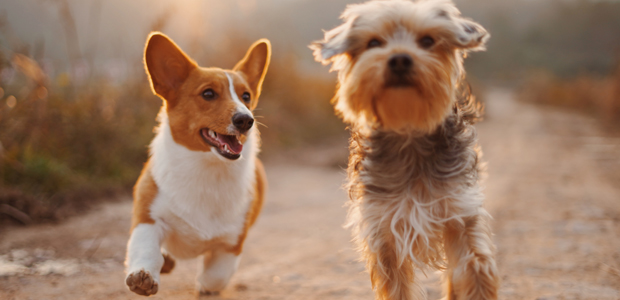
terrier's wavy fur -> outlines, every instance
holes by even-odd
[[[464,87],[463,59],[467,52],[483,50],[489,35],[481,25],[462,17],[450,0],[375,0],[363,4],[349,5],[342,16],[343,24],[325,33],[325,39],[311,44],[316,59],[339,73],[339,88],[333,101],[336,110],[351,127],[350,153],[347,188],[350,196],[348,221],[360,250],[366,260],[377,299],[424,299],[425,295],[415,278],[415,268],[445,270],[445,299],[496,299],[499,282],[488,221],[490,217],[483,207],[483,197],[479,181],[482,168],[474,123],[481,118],[481,107]]]

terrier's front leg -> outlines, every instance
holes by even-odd
[[[128,245],[126,263],[127,271],[126,284],[130,290],[138,294],[147,296],[156,294],[158,290],[160,272],[164,263],[164,258],[161,252],[160,248],[163,235],[162,229],[155,224],[140,223],[133,230]]]
[[[383,222],[379,220],[385,216],[378,214],[369,214],[362,219],[366,222],[364,225],[371,234],[365,237],[358,234],[356,240],[361,249],[366,260],[369,273],[376,300],[421,300],[426,299],[425,294],[420,287],[415,277],[415,271],[413,263],[405,249],[399,249],[395,241],[394,233],[391,229],[389,222]],[[394,216],[392,215],[386,220],[392,220]]]
[[[448,261],[448,268],[445,275],[446,293],[446,300],[467,300],[471,299],[490,300],[496,300],[499,286],[498,272],[494,257],[495,248],[492,242],[490,229],[487,223],[486,212],[480,208],[480,215],[473,217],[467,218],[464,225],[457,222],[452,222],[447,225],[444,233],[446,254]]]
[[[396,250],[392,242],[382,244],[377,252],[366,250],[365,254],[372,284],[377,300],[419,300],[426,298],[419,290],[419,286],[415,280],[415,270],[409,259],[406,259],[404,263],[399,264],[397,260]]]
[[[210,255],[206,254],[200,267],[199,275],[197,279],[197,289],[204,294],[216,294],[225,288],[238,267],[240,260],[240,254],[237,254],[218,249],[213,251]]]

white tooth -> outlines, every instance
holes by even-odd
[[[215,132],[209,129],[208,133],[210,137],[215,138],[216,138],[216,136]]]
[[[224,150],[227,152],[231,152],[230,151],[227,144],[225,144],[224,146]]]

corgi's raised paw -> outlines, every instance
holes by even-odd
[[[130,290],[139,295],[149,296],[157,293],[158,289],[158,283],[149,272],[142,270],[130,273],[126,278],[126,284]]]

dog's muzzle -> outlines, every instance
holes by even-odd
[[[414,62],[412,57],[410,55],[402,53],[398,53],[400,54],[395,54],[390,57],[387,63],[386,82],[386,86],[391,87],[405,87],[413,85],[413,81],[412,79]]]
[[[412,70],[413,66],[413,60],[410,55],[406,54],[394,54],[388,61],[388,66],[391,72],[397,75],[403,75],[408,73]]]

